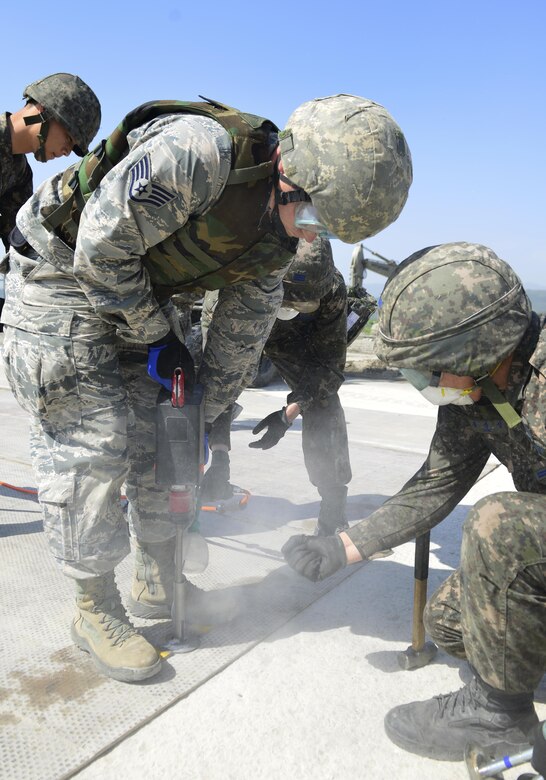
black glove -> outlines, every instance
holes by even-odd
[[[211,501],[227,500],[233,496],[233,486],[229,483],[230,475],[230,471],[229,454],[221,450],[216,450],[212,452],[211,463],[203,478],[201,485],[201,499]]]
[[[188,349],[176,336],[174,332],[170,331],[166,336],[148,346],[148,360],[147,369],[150,377],[161,384],[170,392],[174,372],[176,368],[181,368],[183,372],[185,385],[191,389],[195,382],[195,369],[193,359]]]
[[[276,445],[286,432],[291,425],[286,418],[285,407],[282,409],[270,414],[258,423],[251,432],[255,435],[267,428],[267,430],[263,437],[257,441],[252,442],[247,445],[251,448],[269,449]]]
[[[348,564],[344,544],[338,535],[321,537],[302,535],[292,536],[283,546],[281,552],[289,565],[300,574],[313,581],[323,580]]]

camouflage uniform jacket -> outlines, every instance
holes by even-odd
[[[0,236],[7,250],[8,247],[8,236],[15,224],[16,215],[19,209],[32,194],[32,171],[25,155],[20,154],[16,155],[12,154],[11,136],[8,121],[9,113],[5,113],[0,116]]]
[[[321,298],[319,309],[311,314],[301,314],[290,320],[276,320],[266,345],[264,352],[272,361],[291,389],[286,403],[297,403],[303,411],[310,406],[321,402],[336,394],[344,380],[347,340],[347,289],[341,273],[336,269],[331,291]]]
[[[171,327],[165,308],[156,298],[150,277],[141,260],[148,248],[164,240],[186,223],[190,216],[204,213],[222,193],[230,171],[232,147],[230,137],[219,123],[209,118],[181,115],[164,115],[129,132],[129,152],[104,178],[90,197],[82,213],[75,251],[42,225],[42,213],[61,203],[63,174],[57,174],[44,183],[18,214],[17,226],[36,254],[17,255],[22,267],[11,270],[25,280],[21,294],[16,301],[8,295],[2,318],[3,324],[36,333],[69,334],[73,311],[98,315],[104,324],[115,328],[124,340],[140,345],[150,344],[166,335]],[[227,398],[220,376],[223,366],[230,365],[239,378],[252,370],[252,363],[257,361],[282,297],[282,277],[291,258],[290,254],[278,270],[261,282],[245,281],[231,287],[232,316],[237,320],[237,327],[223,329],[222,343],[208,349],[213,365],[202,367],[202,380],[206,386],[208,419],[214,419],[238,393],[234,387]],[[139,198],[140,170],[144,157],[148,160],[152,192],[150,197]],[[251,338],[256,342],[256,349],[248,348]]]
[[[490,455],[494,455],[511,472],[516,490],[546,495],[546,316],[533,313],[531,323],[515,353],[505,395],[522,417],[523,423],[510,430],[491,405],[485,402],[466,406],[447,405],[439,408],[436,430],[425,463],[397,494],[388,500],[370,516],[351,528],[348,535],[365,558],[380,550],[387,549],[411,540],[436,525],[450,513],[476,482]]]

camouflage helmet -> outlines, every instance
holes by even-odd
[[[56,73],[34,82],[27,86],[24,91],[23,97],[40,104],[46,109],[46,118],[53,118],[63,125],[74,141],[73,151],[80,157],[87,153],[89,145],[96,134],[100,125],[101,117],[100,102],[91,88],[78,76],[67,73]]]
[[[401,263],[384,288],[380,307],[378,335],[375,344],[375,353],[386,363],[402,368],[446,372],[461,376],[479,377],[490,371],[502,360],[512,353],[523,337],[531,319],[531,305],[519,279],[512,269],[490,249],[482,245],[460,242],[430,247],[417,252]]]
[[[318,238],[311,243],[300,240],[295,258],[283,280],[284,294],[283,304],[310,301],[318,301],[332,289],[335,269],[330,242],[326,239]]]
[[[374,235],[396,220],[406,202],[412,179],[411,155],[402,131],[384,107],[372,101],[353,95],[340,94],[309,101],[298,107],[289,118],[285,129],[279,134],[281,158],[285,176],[309,195],[324,224],[333,235],[348,243],[354,243]]]

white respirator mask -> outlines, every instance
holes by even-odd
[[[441,406],[449,404],[460,405],[470,405],[474,403],[473,399],[468,395],[476,389],[474,387],[464,390],[447,387],[435,387],[429,386],[419,391],[427,400],[435,405]]]
[[[401,374],[430,402],[436,405],[441,406],[449,404],[460,405],[470,405],[475,402],[470,398],[470,394],[476,390],[476,385],[466,389],[461,389],[439,386],[440,376],[440,372],[423,372],[411,369],[400,369]]]

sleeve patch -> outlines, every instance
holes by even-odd
[[[150,155],[146,154],[138,162],[134,164],[130,171],[129,194],[129,198],[136,202],[158,208],[163,206],[176,198],[176,194],[156,182],[152,182],[152,169]]]

